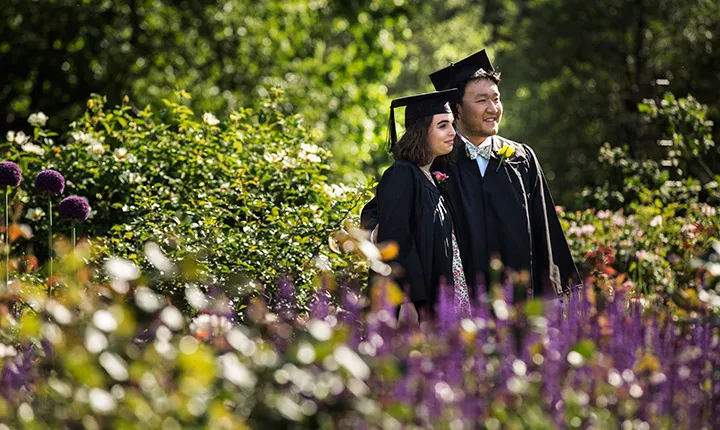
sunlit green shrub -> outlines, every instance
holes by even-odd
[[[166,110],[137,109],[127,100],[120,106],[106,107],[101,96],[89,99],[86,113],[74,123],[68,137],[62,139],[36,122],[34,136],[25,136],[20,144],[16,134],[8,135],[2,149],[8,160],[17,161],[28,178],[45,167],[61,171],[67,180],[66,193],[88,197],[93,210],[84,232],[105,247],[107,255],[119,255],[145,265],[143,246],[150,239],[175,258],[194,257],[196,274],[210,283],[236,288],[254,279],[271,286],[280,276],[288,275],[301,287],[312,285],[317,265],[339,269],[347,263],[327,248],[329,233],[339,228],[359,202],[365,200],[364,189],[327,182],[329,152],[318,143],[299,116],[285,116],[278,107],[283,95],[278,91],[256,108],[240,109],[221,121],[208,111],[199,116],[187,107],[188,93],[179,90],[174,100],[165,100]],[[44,233],[47,202],[32,192],[26,180],[13,198],[24,205],[26,213],[15,212],[15,218],[25,217],[40,238]],[[35,252],[44,260],[44,249],[25,250],[31,242],[15,245],[19,252]]]

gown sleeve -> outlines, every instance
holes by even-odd
[[[373,197],[361,210],[361,228],[372,231],[378,224],[378,208],[377,197]]]
[[[524,145],[530,157],[529,167],[534,183],[530,198],[532,235],[534,267],[534,284],[544,288],[549,284],[554,292],[558,296],[567,294],[581,285],[580,277],[556,212],[555,207],[545,176],[534,152],[529,146]]]
[[[416,209],[415,201],[416,189],[415,177],[412,170],[413,166],[402,164],[395,164],[386,171],[377,187],[378,231],[378,243],[391,241],[397,243],[399,248],[397,257],[389,262],[400,266],[403,270],[398,275],[396,280],[401,288],[410,287],[411,299],[417,300],[425,297],[422,266],[419,253],[412,229],[412,225]]]

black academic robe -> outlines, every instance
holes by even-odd
[[[449,202],[453,212],[458,243],[468,284],[473,294],[476,283],[489,279],[489,262],[493,255],[497,255],[508,269],[519,271],[528,271],[532,281],[531,292],[535,295],[564,295],[580,284],[580,279],[557,215],[544,175],[533,151],[529,146],[493,135],[493,150],[485,175],[481,175],[476,160],[471,160],[467,155],[464,142],[458,137],[452,157],[454,161],[434,164],[431,169],[441,171],[449,176],[443,192]],[[377,219],[375,205],[372,201],[363,209],[362,220],[364,228],[374,228]],[[504,144],[516,149],[511,157],[500,164],[500,156],[496,153]]]
[[[394,241],[400,248],[397,257],[389,263],[399,269],[396,279],[399,286],[409,290],[410,300],[420,308],[426,308],[431,311],[437,297],[438,287],[441,282],[452,282],[452,232],[453,226],[449,208],[439,190],[425,175],[418,166],[403,160],[396,160],[385,172],[377,187],[377,218],[379,222],[378,242]]]

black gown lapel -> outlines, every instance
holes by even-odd
[[[512,158],[504,160],[500,164],[500,157],[496,154],[500,146],[495,142],[493,153],[484,176],[485,184],[485,194],[487,205],[489,235],[500,242],[498,246],[501,258],[505,266],[515,270],[531,270],[531,240],[528,207],[526,195],[523,191],[524,185],[519,170],[520,164]]]

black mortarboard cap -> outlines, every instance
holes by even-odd
[[[454,101],[457,95],[457,90],[453,87],[452,89],[441,91],[408,96],[395,99],[391,102],[390,117],[388,126],[389,134],[389,150],[392,150],[392,148],[397,141],[397,134],[395,126],[395,121],[394,108],[405,106],[405,127],[410,122],[417,119],[443,113],[452,113],[450,106],[450,102]]]
[[[493,72],[494,69],[484,49],[456,63],[451,63],[449,66],[432,73],[429,76],[436,90],[440,91],[451,88],[458,88],[465,81],[469,79],[478,71],[482,69],[488,72]]]

